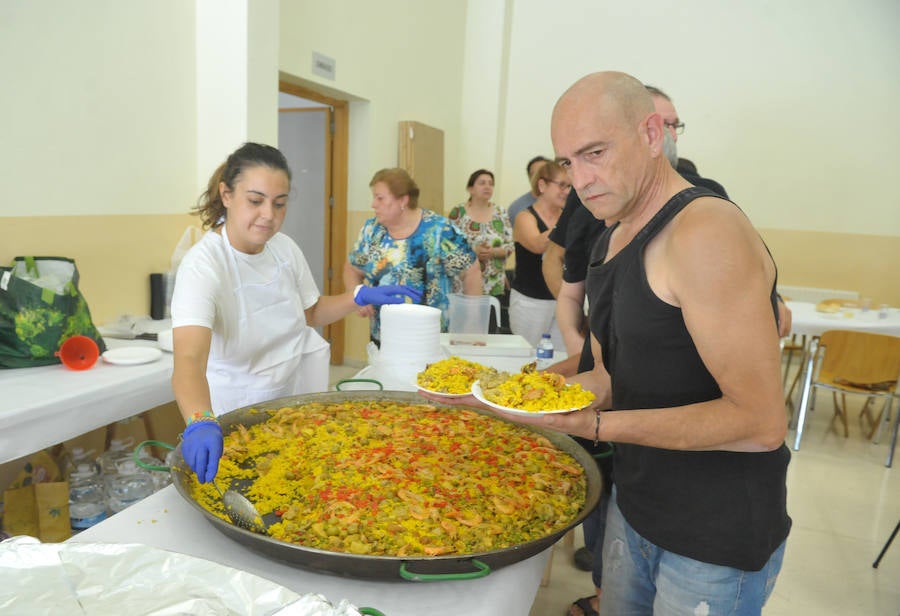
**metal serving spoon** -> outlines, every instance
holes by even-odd
[[[244,496],[232,489],[228,489],[223,493],[216,482],[213,479],[212,483],[222,498],[226,514],[235,525],[260,534],[267,534],[266,526],[254,505]]]

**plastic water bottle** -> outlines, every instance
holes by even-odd
[[[550,333],[544,333],[536,349],[536,368],[539,370],[545,369],[553,363],[554,348]]]
[[[93,466],[88,464],[80,464],[70,475],[69,509],[70,515],[70,524],[73,531],[80,531],[93,526],[107,517],[107,501],[103,482]]]
[[[116,513],[152,494],[156,489],[150,474],[136,465],[133,460],[124,460],[117,464],[117,474],[111,477],[108,487],[109,497],[108,501],[110,512]]]
[[[117,466],[120,462],[131,459],[132,452],[128,449],[134,440],[129,438],[127,439],[113,439],[110,443],[109,449],[100,455],[97,459],[97,464],[99,468],[101,478],[104,482],[107,492],[111,485],[112,479],[117,476],[119,472]]]

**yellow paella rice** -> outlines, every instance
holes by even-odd
[[[427,365],[425,370],[417,374],[417,384],[423,388],[432,391],[453,394],[464,394],[470,392],[473,381],[478,380],[480,374],[489,368],[475,362],[469,361],[456,356],[452,357]]]
[[[222,488],[238,485],[268,521],[277,516],[267,532],[276,539],[313,548],[366,555],[417,556],[476,553],[506,548],[546,536],[573,521],[585,505],[586,483],[582,466],[543,436],[527,428],[467,410],[385,401],[355,401],[342,403],[315,403],[280,409],[265,423],[232,431],[225,437],[225,450],[216,480]],[[191,474],[192,495],[203,506],[225,519],[219,496],[209,484],[199,485]]]
[[[592,392],[583,389],[579,383],[567,385],[564,376],[548,372],[523,371],[512,375],[501,374],[499,378],[489,379],[482,383],[482,391],[486,399],[501,406],[534,412],[582,408],[594,400],[595,396]]]

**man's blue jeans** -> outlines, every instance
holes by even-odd
[[[603,592],[600,604],[600,616],[758,616],[773,588],[782,563],[785,547],[784,543],[774,552],[761,571],[748,571],[702,562],[663,550],[640,536],[624,519],[616,503],[615,487],[608,506],[607,522],[603,551]]]

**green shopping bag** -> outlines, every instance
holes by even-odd
[[[92,322],[88,306],[78,287],[79,276],[74,260],[62,257],[15,257],[11,267],[0,267],[0,368],[22,368],[61,363],[55,353],[66,339],[75,335],[89,336],[97,343],[101,353],[106,349],[103,339]]]

